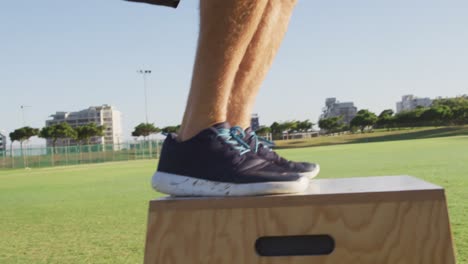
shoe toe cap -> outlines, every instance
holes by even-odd
[[[302,162],[301,162],[299,166],[301,170],[301,171],[306,172],[308,172],[316,170],[318,167],[318,165],[314,163]]]

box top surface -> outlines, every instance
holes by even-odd
[[[431,190],[438,190],[443,188],[433,184],[411,176],[379,176],[377,177],[364,177],[354,178],[332,179],[324,179],[312,180],[306,193],[308,195],[340,194],[363,193],[395,192],[408,191]]]
[[[404,176],[386,176],[331,179],[320,179],[312,180],[307,191],[303,193],[286,195],[256,196],[234,197],[164,197],[150,202],[151,209],[163,208],[168,209],[180,209],[184,208],[188,209],[205,208],[230,208],[243,207],[284,206],[303,204],[320,203],[325,203],[330,204],[334,202],[342,203],[345,202],[362,202],[378,200],[387,200],[430,199],[443,197],[443,188],[433,184],[411,176],[402,175]]]

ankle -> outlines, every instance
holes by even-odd
[[[190,139],[195,136],[203,130],[213,126],[220,123],[225,122],[225,120],[209,120],[211,121],[199,122],[191,122],[188,124],[182,124],[181,127],[179,134],[176,139],[179,142],[185,141]]]
[[[240,127],[244,130],[250,127],[250,119],[228,119],[228,121],[232,126],[236,126]]]

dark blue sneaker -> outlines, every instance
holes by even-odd
[[[307,189],[309,181],[306,177],[302,177],[297,173],[288,171],[281,167],[271,162],[261,158],[251,151],[248,145],[231,129],[227,123],[222,123],[204,130],[194,137],[184,142],[177,142],[175,133],[168,135],[163,145],[158,168],[152,179],[152,186],[157,191],[176,196],[235,196],[281,194],[302,192]]]
[[[268,145],[266,140],[256,135],[254,131],[250,128],[248,128],[244,131],[239,127],[233,127],[238,131],[237,134],[242,132],[244,137],[243,140],[249,145],[252,152],[257,153],[257,155],[282,167],[288,171],[297,173],[304,177],[313,178],[319,174],[320,170],[320,166],[317,164],[305,162],[296,162],[290,161],[281,157],[277,153],[267,146]]]

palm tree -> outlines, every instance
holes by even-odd
[[[139,123],[141,124],[137,125],[132,133],[132,136],[137,137],[143,136],[145,141],[146,142],[147,142],[147,138],[149,135],[157,133],[161,131],[160,129],[154,126],[154,124],[150,123]],[[151,157],[152,149],[152,144],[150,141],[149,146],[149,151]]]
[[[42,128],[39,133],[39,137],[52,140],[52,165],[54,165],[54,156],[56,153],[56,143],[58,139],[75,138],[76,138],[76,131],[67,123],[63,122]]]
[[[28,140],[32,137],[38,135],[40,130],[36,128],[32,128],[28,126],[26,126],[15,130],[9,134],[10,139],[12,145],[14,141],[19,141],[20,143],[21,155],[23,158],[24,167],[27,167],[27,161],[24,155],[23,150],[23,143]]]
[[[80,147],[80,161],[82,158],[81,146],[84,141],[87,146],[88,150],[89,153],[89,142],[92,137],[100,137],[104,136],[104,132],[105,128],[104,126],[98,126],[94,123],[90,123],[85,125],[76,127],[74,129],[76,133],[75,134],[75,140],[77,140]]]

